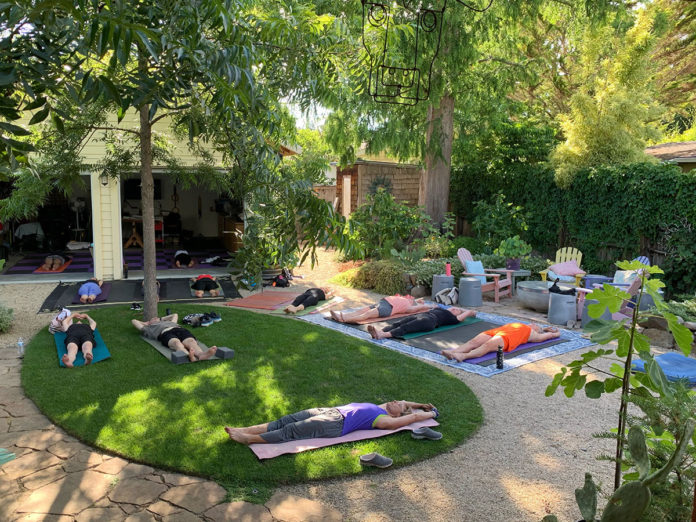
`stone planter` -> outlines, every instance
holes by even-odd
[[[521,266],[521,262],[520,258],[508,258],[506,261],[506,268],[509,270],[519,270]]]

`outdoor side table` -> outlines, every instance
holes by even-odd
[[[519,269],[511,272],[511,294],[512,296],[516,295],[516,277],[531,277],[531,271],[526,269]],[[488,269],[487,272],[493,272],[505,274],[509,271],[505,268]]]
[[[548,321],[552,324],[565,325],[570,321],[575,321],[577,317],[576,295],[567,295],[550,292],[549,295]]]
[[[448,276],[444,274],[434,275],[432,285],[432,299],[434,299],[436,294],[443,289],[450,288],[454,287],[454,276]]]
[[[477,307],[482,306],[482,302],[481,281],[476,277],[462,277],[459,281],[459,305],[466,307]]]

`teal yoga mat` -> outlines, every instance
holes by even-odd
[[[94,336],[96,345],[93,349],[93,359],[92,364],[96,363],[111,357],[110,353],[97,328],[94,332]],[[57,348],[59,364],[61,367],[65,367],[62,361],[62,356],[66,354],[67,352],[64,341],[67,335],[63,332],[58,332],[54,334],[54,340]],[[74,365],[76,367],[85,365],[84,357],[81,350],[78,350]]]
[[[477,322],[481,322],[482,320],[475,317],[469,317],[464,320],[456,324],[444,326],[439,327],[433,330],[427,331],[415,332],[403,335],[402,339],[410,339],[415,338],[426,335],[432,335],[441,332],[453,329],[472,324]]]

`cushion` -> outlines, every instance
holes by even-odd
[[[574,276],[578,274],[585,275],[585,272],[579,268],[575,260],[571,260],[565,262],[553,264],[548,268],[556,274],[560,276]]]
[[[558,280],[562,282],[573,282],[573,284],[576,280],[574,276],[570,276],[562,275],[556,273],[552,270],[549,268],[547,271],[547,280],[552,281]]]
[[[613,280],[613,284],[629,285],[637,276],[637,271],[631,270],[619,270],[615,272]]]
[[[466,260],[466,272],[473,274],[484,274],[485,272],[482,261],[470,261]],[[482,276],[474,276],[480,280],[482,285],[486,284],[486,277]]]

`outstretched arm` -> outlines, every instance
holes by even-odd
[[[62,331],[66,332],[72,322],[72,316],[67,316],[61,321],[61,325]]]
[[[411,314],[423,312],[430,310],[435,307],[433,306],[435,305],[419,304],[415,304],[408,307],[405,312]]]
[[[431,418],[435,418],[436,414],[432,411],[421,411],[398,417],[393,417],[386,415],[381,416],[374,422],[374,427],[380,429],[396,429],[420,421],[426,420]]]
[[[172,314],[165,316],[160,319],[163,321],[170,321],[176,323],[178,323],[178,313],[172,313]]]
[[[434,407],[432,404],[428,403],[427,404],[414,402],[407,401],[403,401],[406,405],[412,408],[421,409],[427,411],[431,411]]]

